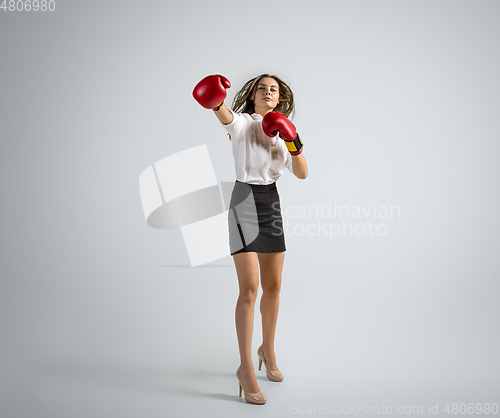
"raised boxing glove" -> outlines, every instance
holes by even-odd
[[[262,127],[265,134],[270,137],[274,137],[279,133],[280,137],[284,140],[288,150],[293,155],[299,155],[303,149],[303,144],[299,136],[296,132],[295,126],[283,114],[273,111],[266,114],[262,121]]]
[[[210,75],[201,80],[195,87],[193,91],[193,96],[204,108],[218,110],[222,104],[227,95],[226,89],[231,87],[231,84],[228,79],[220,75]]]

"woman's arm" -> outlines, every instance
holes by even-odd
[[[264,132],[267,136],[272,137],[279,133],[280,137],[284,140],[292,159],[292,171],[295,176],[300,179],[305,179],[308,174],[308,170],[306,161],[302,153],[303,144],[296,132],[295,126],[282,114],[273,110],[265,115],[262,121],[262,127]]]
[[[292,155],[292,167],[293,173],[297,178],[301,179],[305,179],[308,175],[308,170],[306,161],[303,154],[298,154],[300,155]]]
[[[224,125],[230,124],[233,120],[233,115],[232,113],[224,103],[223,103],[219,110],[212,109],[217,117],[221,122]]]

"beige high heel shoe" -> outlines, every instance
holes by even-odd
[[[266,367],[266,372],[268,379],[277,382],[282,382],[283,380],[283,376],[279,369],[274,371],[269,370],[266,361],[263,350],[262,345],[258,348],[257,352],[259,359],[259,370],[261,370],[261,366],[263,361]]]
[[[261,391],[253,393],[249,393],[244,387],[242,383],[240,367],[237,369],[236,376],[237,377],[239,384],[239,397],[243,396],[242,395],[242,390],[244,390],[244,393],[245,399],[248,403],[259,404],[265,404],[267,401],[267,399]]]

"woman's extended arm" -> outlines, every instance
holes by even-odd
[[[232,122],[234,117],[230,110],[228,108],[223,102],[222,105],[219,109],[219,110],[212,109],[217,117],[221,122],[222,124],[226,125]]]
[[[300,155],[292,155],[292,165],[293,173],[297,178],[301,179],[305,179],[308,175],[308,170],[306,161],[303,154],[298,154]]]

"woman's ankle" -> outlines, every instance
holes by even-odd
[[[254,369],[254,366],[251,360],[249,361],[241,361],[240,368],[244,371],[249,371]]]

